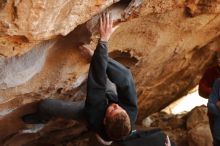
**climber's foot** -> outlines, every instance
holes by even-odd
[[[24,123],[29,124],[43,124],[48,122],[50,120],[48,119],[43,119],[37,111],[36,113],[28,114],[23,116],[22,119]]]

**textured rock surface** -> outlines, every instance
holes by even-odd
[[[131,68],[135,77],[139,98],[139,105],[140,109],[139,116],[141,117],[155,111],[159,110],[162,106],[162,104],[166,105],[173,100],[174,100],[186,91],[187,91],[198,83],[198,76],[204,68],[205,64],[209,62],[211,54],[209,50],[209,46],[204,46],[206,41],[210,42],[206,36],[212,36],[207,34],[211,30],[218,30],[214,27],[210,28],[211,25],[205,25],[210,21],[209,16],[207,18],[205,15],[192,18],[185,17],[180,8],[161,15],[151,15],[147,17],[142,17],[123,24],[121,28],[114,34],[110,43],[110,48],[119,48],[122,50],[128,50],[135,56],[140,59],[137,65]],[[214,34],[213,38],[215,38],[218,31],[212,34]],[[161,106],[157,106],[160,101]],[[115,41],[120,39],[120,42]],[[138,25],[138,28],[134,27]],[[126,33],[126,37],[122,37],[125,35]]]
[[[163,112],[153,114],[145,119],[142,124],[147,127],[158,127],[162,129],[170,136],[171,140],[175,142],[176,145],[181,146],[212,146],[212,140],[211,133],[209,127],[207,113],[207,107],[203,106],[202,106],[194,108],[191,112],[179,115],[169,115],[165,113],[161,113]]]
[[[189,146],[212,146],[212,138],[211,133],[208,122],[209,123],[207,115],[207,109],[204,105],[203,107],[197,108],[191,111],[187,120],[187,125],[189,141]]]
[[[14,87],[16,86],[24,83],[33,77],[35,74],[40,72],[45,62],[46,56],[47,56],[48,48],[53,45],[55,41],[45,41],[33,47],[32,50],[27,53],[20,56],[8,58],[5,57],[1,58],[0,63],[1,61],[0,66],[1,70],[0,73],[0,89],[5,89],[10,87]]]
[[[13,145],[13,141],[17,141],[19,145],[40,145],[52,143],[67,142],[72,132],[75,137],[80,136],[83,130],[76,133],[73,132],[76,125],[70,121],[63,121],[70,123],[63,126],[63,122],[55,122],[45,126],[36,133],[22,133],[23,130],[29,128],[22,123],[19,117],[36,109],[38,100],[50,97],[73,101],[85,99],[85,80],[87,75],[89,63],[80,54],[78,47],[80,43],[89,43],[94,50],[97,39],[97,19],[100,12],[108,7],[114,13],[115,25],[119,24],[119,27],[112,36],[109,42],[109,52],[112,57],[120,61],[130,68],[134,76],[136,84],[138,96],[139,112],[138,119],[139,123],[145,117],[150,114],[158,111],[185,94],[197,84],[204,70],[213,60],[213,50],[218,48],[220,28],[219,3],[216,1],[197,0],[199,1],[187,0],[176,1],[172,0],[133,0],[124,0],[113,5],[116,1],[110,0],[93,0],[95,1],[82,0],[78,1],[74,0],[61,0],[57,1],[49,0],[12,0],[0,2],[0,72],[0,140],[1,144]],[[58,139],[53,142],[54,136]],[[60,126],[59,130],[55,129]]]
[[[5,34],[12,35],[21,35],[26,37],[29,39],[40,40],[44,40],[55,36],[60,34],[62,35],[66,35],[72,30],[80,24],[84,23],[87,20],[93,15],[112,4],[115,1],[111,0],[106,1],[102,0],[93,0],[95,1],[83,0],[78,1],[72,0],[57,0],[59,1],[47,0],[48,1],[40,0],[35,1],[29,0],[12,0],[10,1],[3,1],[1,13],[0,17],[1,19],[1,25],[2,25],[1,29]]]
[[[155,113],[149,116],[145,119],[143,120],[142,124],[146,127],[160,128],[161,129],[165,132],[176,145],[181,146],[187,146],[188,144],[187,136],[186,121],[186,114],[176,115],[169,115],[165,113],[161,112],[157,113]]]

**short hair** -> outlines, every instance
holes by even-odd
[[[119,113],[118,113],[112,117],[106,117],[105,129],[106,133],[111,140],[119,140],[123,138],[128,135],[129,135],[129,134],[131,130],[131,126],[130,119],[127,113],[125,112],[121,112]]]

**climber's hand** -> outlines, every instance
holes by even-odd
[[[103,16],[100,16],[100,40],[103,41],[107,42],[109,39],[111,35],[114,31],[116,28],[113,28],[113,22],[111,14],[108,12],[106,12],[101,15]]]
[[[167,135],[166,139],[165,146],[171,146],[171,143],[169,137]]]

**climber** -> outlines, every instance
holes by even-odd
[[[137,116],[137,97],[134,82],[130,71],[122,65],[109,57],[108,56],[108,52],[107,43],[111,35],[114,30],[113,26],[113,22],[109,13],[105,13],[100,19],[100,39],[96,48],[92,56],[90,66],[87,84],[87,96],[85,104],[85,111],[89,127],[94,131],[105,141],[118,140],[122,139],[130,134],[135,127],[135,123]],[[116,86],[116,90],[109,90],[109,88],[114,85]],[[83,49],[89,49],[84,47]],[[113,84],[112,86],[111,82],[115,84]]]
[[[208,109],[209,113],[214,114],[212,115],[213,117],[212,116],[213,123],[212,127],[213,145],[216,146],[220,146],[220,100],[219,102],[220,96],[219,97],[220,93],[220,78],[219,78],[217,79],[216,79],[213,85],[212,91],[209,97],[208,104]]]
[[[85,102],[68,102],[56,99],[47,99],[41,102],[36,113],[23,116],[22,118],[25,123],[38,123],[47,122],[52,117],[61,117],[67,119],[72,119],[84,121],[84,118],[88,128],[96,133],[97,140],[104,145],[110,145],[113,141],[122,142],[124,146],[130,145],[135,142],[139,143],[142,141],[141,145],[146,145],[146,140],[149,146],[159,143],[159,146],[170,146],[171,144],[168,136],[158,130],[154,131],[139,133],[135,131],[135,124],[137,116],[137,97],[134,83],[130,70],[108,56],[108,52],[107,43],[113,31],[115,30],[111,16],[109,13],[104,13],[100,18],[100,38],[94,53],[89,47],[85,45],[80,46],[81,53],[89,60],[91,61],[87,83],[87,96]]]
[[[92,51],[84,46],[81,46],[81,51],[85,53],[90,54],[91,60],[87,83],[87,97],[85,103],[85,107],[83,111],[84,102],[77,103],[75,102],[71,103],[59,100],[52,99],[48,99],[41,102],[37,113],[23,116],[23,121],[27,123],[37,123],[46,121],[50,119],[50,116],[57,117],[61,117],[71,119],[80,119],[83,114],[80,113],[85,112],[86,121],[90,129],[96,132],[99,140],[111,141],[112,140],[118,140],[122,139],[132,133],[135,128],[135,123],[137,116],[137,97],[134,83],[132,77],[131,72],[125,67],[121,64],[107,56],[108,54],[107,42],[115,28],[113,28],[113,22],[109,13],[104,13],[100,19],[100,39],[94,52],[94,56]]]
[[[211,98],[210,96],[212,92],[212,88],[214,84],[215,80],[218,80],[216,79],[220,78],[220,52],[218,51],[216,51],[216,64],[208,68],[205,72],[202,78],[199,83],[199,95],[205,98]],[[216,117],[214,113],[212,113],[209,109],[208,111],[208,115],[210,128],[213,138],[214,142],[212,143],[215,143],[214,133],[215,127],[214,129],[215,117]],[[210,101],[212,101],[211,99]]]

